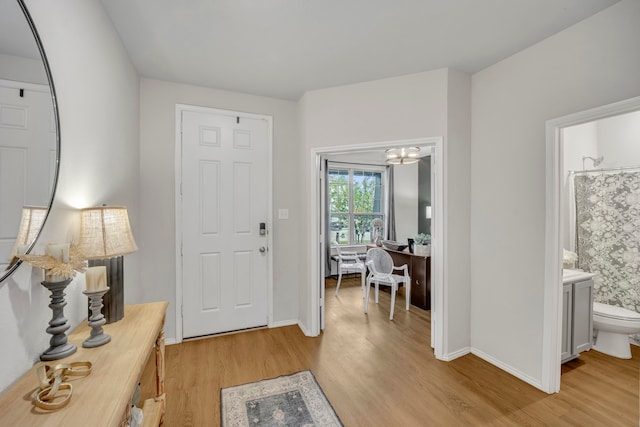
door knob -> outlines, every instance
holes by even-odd
[[[263,246],[259,248],[259,250],[261,253],[265,253],[266,251],[266,247]]]

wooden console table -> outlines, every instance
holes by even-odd
[[[124,319],[104,326],[104,331],[111,336],[111,343],[95,348],[83,348],[82,343],[90,334],[91,329],[85,321],[69,335],[69,341],[78,347],[77,352],[66,358],[46,363],[50,365],[83,361],[90,361],[93,365],[91,374],[85,377],[70,377],[67,382],[72,384],[73,392],[68,405],[58,410],[48,411],[36,407],[32,402],[32,395],[38,388],[37,370],[44,362],[38,363],[0,395],[0,426],[102,426],[123,427],[127,425],[131,407],[131,400],[149,357],[155,346],[156,369],[156,397],[146,400],[143,405],[144,417],[144,426],[158,426],[163,422],[165,403],[164,378],[164,322],[167,302],[152,303],[126,306]]]
[[[384,247],[382,249],[388,252],[391,256],[395,266],[407,265],[409,270],[409,274],[411,278],[411,304],[425,310],[430,310],[431,283],[430,256],[422,256],[411,253],[406,249],[403,251],[395,251]],[[374,245],[367,245],[367,248],[377,247]]]

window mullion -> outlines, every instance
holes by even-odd
[[[353,245],[354,243],[355,228],[354,205],[354,173],[353,169],[349,169],[349,244]]]

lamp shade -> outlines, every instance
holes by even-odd
[[[21,220],[15,244],[11,253],[12,258],[14,256],[20,255],[18,249],[21,247],[28,246],[32,244],[42,226],[47,215],[48,210],[46,207],[24,206],[22,212]]]
[[[125,207],[101,206],[103,207],[86,208],[81,211],[81,225],[79,246],[86,258],[90,260],[110,258],[128,254],[137,251],[137,247],[131,230],[127,211]]]

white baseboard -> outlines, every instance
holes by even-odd
[[[165,341],[165,345],[171,345],[178,344],[177,340],[174,338],[166,338]]]
[[[296,319],[291,319],[289,320],[275,321],[269,324],[268,328],[276,328],[280,327],[296,325],[298,324],[298,320]]]
[[[298,321],[298,327],[300,328],[304,335],[309,337],[313,336],[302,322]]]
[[[485,353],[480,350],[471,347],[471,353],[482,359],[503,370],[521,380],[535,387],[544,392],[546,392],[542,385],[540,381],[528,375],[509,365],[504,363]]]
[[[440,360],[446,361],[448,362],[468,354],[472,352],[470,347],[465,347],[461,349],[443,356]]]

